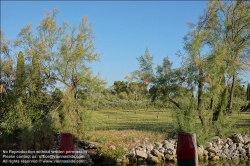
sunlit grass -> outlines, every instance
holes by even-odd
[[[127,109],[113,109],[89,111],[92,115],[95,128],[96,130],[88,131],[85,138],[91,141],[96,141],[102,143],[106,148],[111,145],[124,145],[129,149],[137,145],[142,144],[146,137],[151,142],[155,142],[162,141],[168,138],[168,136],[173,134],[174,130],[172,120],[173,110],[169,109],[163,109],[159,110],[155,108],[149,108],[147,109],[139,109],[135,110]],[[250,112],[241,112],[239,115],[238,112],[234,112],[228,119],[230,121],[236,121],[236,128],[235,132],[239,131],[237,132],[244,134],[250,134]],[[211,115],[211,110],[204,110],[204,115],[207,120]],[[198,124],[200,123],[198,115],[195,120]]]
[[[166,109],[158,110],[154,108],[150,108],[146,109],[129,110],[123,109],[115,109],[92,111],[87,111],[92,113],[93,121],[95,128],[95,130],[87,132],[86,139],[99,142],[108,146],[112,144],[114,145],[118,145],[120,144],[126,146],[127,148],[131,148],[135,145],[139,145],[146,138],[152,142],[162,141],[168,137],[169,133],[173,133],[172,118],[172,114],[170,110]]]
[[[107,110],[93,111],[93,116],[97,125],[96,131],[97,130],[111,130],[109,129],[118,130],[123,130],[128,129],[148,131],[159,132],[167,132],[167,130],[171,128],[172,117],[170,116],[172,115],[170,110],[166,109],[160,111],[154,108],[152,108],[145,110],[141,109],[135,110]]]

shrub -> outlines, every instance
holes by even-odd
[[[103,154],[104,158],[104,163],[107,165],[115,165],[117,159],[123,159],[126,154],[128,153],[127,150],[124,149],[124,147],[120,145],[121,146],[115,147],[117,148],[112,150],[108,149],[102,149],[99,151]]]
[[[182,105],[182,109],[179,109],[175,108],[173,114],[173,119],[174,129],[176,133],[187,132],[192,132],[196,133],[197,137],[197,143],[199,144],[203,144],[207,142],[211,137],[212,134],[213,136],[211,129],[208,124],[209,124],[208,120],[204,119],[205,121],[205,126],[202,126],[201,123],[197,122],[198,113],[196,104],[195,103],[195,98],[191,98],[189,104],[188,102],[184,103],[183,101]],[[207,115],[204,117],[208,117],[212,115]]]

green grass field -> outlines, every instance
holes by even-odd
[[[113,109],[89,111],[92,115],[95,126],[95,130],[87,133],[87,139],[90,139],[92,141],[97,141],[108,145],[113,144],[130,144],[137,141],[138,142],[143,141],[144,138],[148,138],[152,141],[161,141],[165,139],[174,132],[172,117],[172,110],[168,109],[163,109],[149,108],[147,109],[128,110],[124,109]],[[241,112],[239,115],[236,111],[228,120],[236,119],[236,125],[237,131],[243,134],[250,134],[250,112]],[[208,110],[204,110],[204,115],[209,114]],[[198,124],[199,122],[198,115],[196,121]]]
[[[165,109],[163,110],[149,109],[145,110],[141,109],[136,109],[138,110],[107,110],[93,111],[93,116],[95,120],[96,123],[97,121],[97,130],[111,130],[109,129],[116,130],[136,130],[164,132],[169,132],[171,128],[172,117],[171,116],[171,112]]]

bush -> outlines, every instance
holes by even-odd
[[[11,107],[5,115],[2,124],[1,122],[1,127],[2,131],[1,140],[3,143],[3,147],[8,148],[9,148],[14,145],[12,144],[17,144],[19,141],[20,143],[20,134],[21,134],[23,129],[28,129],[32,128],[32,126],[30,122],[30,119],[25,115],[26,113],[25,107],[21,104],[16,104]]]
[[[54,134],[55,132],[52,127],[52,122],[51,118],[47,117],[42,119],[37,119],[37,121],[33,122],[35,115],[34,111],[26,109],[25,106],[19,103],[19,104],[15,105],[11,110],[7,112],[5,116],[4,123],[1,124],[2,134],[0,139],[3,144],[4,145],[0,147],[7,148],[13,148],[22,150],[35,149],[48,149],[52,147],[54,143]],[[15,145],[15,147],[12,146]],[[39,117],[41,116],[36,116]]]
[[[96,124],[93,120],[92,112],[88,112],[87,110],[83,109],[80,112],[80,117],[81,121],[79,125],[80,129],[80,137],[82,138],[86,138],[88,134],[88,132],[94,130],[96,126],[95,124]]]
[[[43,121],[34,125],[31,124],[31,122],[26,124],[25,128],[23,128],[21,133],[19,136],[19,145],[21,150],[26,150],[30,149],[39,150],[47,150],[51,149],[54,145],[54,136],[55,132],[52,127],[52,123],[51,118],[47,117],[48,118],[43,119]]]
[[[202,126],[201,123],[197,122],[198,118],[197,119],[198,115],[197,107],[195,103],[195,98],[191,98],[189,103],[182,103],[182,109],[179,109],[175,108],[173,114],[173,119],[174,129],[176,133],[187,132],[192,132],[196,133],[197,137],[197,143],[199,144],[203,144],[207,142],[211,137],[212,134],[209,126]],[[208,124],[208,121],[206,121],[205,124]]]
[[[194,99],[190,99],[190,100],[189,104],[184,104],[182,105],[182,109],[173,109],[173,119],[174,129],[176,133],[185,132],[195,132],[197,136],[197,143],[201,145],[203,145],[209,141],[212,137],[216,136],[223,137],[223,138],[231,135],[236,132],[235,124],[237,120],[237,118],[232,118],[234,117],[222,113],[218,114],[218,117],[216,121],[212,121],[213,116],[213,112],[214,111],[210,110],[203,111],[204,122],[204,126],[201,125],[198,118],[198,112],[197,107],[194,102]],[[222,107],[216,107],[215,111],[219,112],[223,112]],[[234,109],[238,108],[240,104]],[[237,115],[237,112],[233,113]],[[216,110],[219,109],[221,110]]]
[[[116,164],[116,160],[119,159],[123,159],[126,154],[128,153],[127,150],[125,150],[123,146],[119,145],[121,146],[115,147],[117,148],[112,150],[108,149],[102,149],[99,151],[103,154],[104,158],[104,163],[107,165],[114,165]]]
[[[40,150],[44,149],[46,150],[51,149],[54,145],[55,134],[57,130],[53,127],[53,119],[49,116],[45,118],[39,123],[33,127],[32,134],[34,134],[34,136],[33,149]]]
[[[193,98],[192,100],[191,98],[190,104],[185,105],[184,104],[182,109],[177,108],[179,109],[174,109],[173,116],[173,121],[175,130],[177,133],[186,132],[195,132],[196,130],[196,117],[198,116],[197,111],[194,106]]]

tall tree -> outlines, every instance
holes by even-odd
[[[206,19],[208,16],[206,12],[203,17],[200,17],[200,19],[197,25],[191,25],[191,30],[184,38],[184,48],[187,53],[187,57],[186,58],[183,66],[186,70],[187,84],[192,86],[193,87],[197,86],[198,101],[197,104],[198,115],[202,125],[203,127],[205,122],[202,108],[203,102],[204,87],[206,79],[207,72],[206,74],[207,61],[205,56],[202,50],[205,44],[205,40],[209,32],[208,30],[204,28]]]
[[[14,65],[15,58],[14,60],[14,58],[11,54],[13,43],[12,41],[5,38],[4,33],[0,30],[1,39],[0,50],[0,56],[1,54],[0,63],[0,84],[1,90],[0,88],[1,101],[3,101],[4,95],[13,90],[13,84],[15,79],[15,75],[16,69]],[[7,103],[5,102],[4,102],[5,104]]]
[[[30,72],[30,96],[35,99],[37,99],[37,97],[41,94],[42,86],[41,77],[40,66],[38,58],[38,55],[34,54],[36,55],[33,55],[32,60],[32,64]]]
[[[144,55],[139,56],[137,59],[139,63],[139,70],[136,70],[132,72],[132,77],[139,81],[140,82],[148,86],[149,84],[149,83],[153,82],[154,77],[153,68],[153,56],[151,56],[149,52],[148,47],[146,47]]]
[[[35,56],[37,56],[40,64],[41,74],[43,79],[45,78],[47,82],[54,84],[57,82],[65,87],[66,90],[62,101],[63,105],[63,108],[61,112],[61,122],[65,130],[73,130],[74,133],[79,134],[79,125],[82,120],[80,113],[81,107],[77,98],[77,94],[79,90],[87,89],[89,93],[93,95],[96,91],[100,90],[103,85],[105,85],[105,82],[99,78],[99,75],[93,76],[91,69],[89,68],[87,64],[99,60],[99,54],[95,51],[93,30],[86,16],[82,18],[78,26],[70,26],[67,22],[63,22],[61,26],[58,25],[56,18],[59,10],[54,9],[52,13],[46,10],[46,15],[44,19],[41,20],[35,32],[32,31],[32,25],[28,25],[21,29],[19,37],[16,41],[16,44],[24,49],[28,55],[28,57],[34,57],[34,64],[36,60]],[[67,128],[68,122],[72,122],[71,129]],[[97,96],[99,92],[96,92]]]
[[[17,98],[24,99],[26,98],[27,79],[25,64],[25,60],[22,52],[20,51],[18,55],[17,64],[16,74],[15,85],[15,91]]]
[[[218,104],[221,102],[219,98],[224,98],[227,91],[222,84],[224,76],[227,75],[227,78],[232,78],[232,81],[230,89],[228,112],[232,112],[233,105],[232,105],[236,83],[237,75],[240,71],[249,69],[250,64],[249,62],[250,58],[246,55],[249,53],[249,29],[250,21],[246,18],[249,14],[249,2],[243,1],[231,2],[209,1],[206,9],[204,15],[199,18],[198,25],[190,24],[193,29],[184,39],[185,43],[185,47],[184,47],[188,54],[188,58],[185,62],[189,62],[187,66],[187,75],[194,84],[197,85],[198,97],[198,110],[201,123],[204,124],[204,119],[202,113],[203,92],[205,87],[210,90],[211,99],[211,103],[213,103],[215,99]],[[208,49],[207,52],[202,51]],[[240,10],[242,10],[242,15],[240,11]]]
[[[249,101],[250,99],[250,83],[248,83],[247,88],[247,93],[246,91],[247,95],[246,93],[247,97],[247,101]]]
[[[37,28],[37,33],[33,33],[31,29],[33,25],[28,25],[23,28],[19,34],[19,38],[17,39],[17,43],[25,49],[27,53],[31,56],[38,55],[41,65],[41,74],[48,79],[54,80],[59,82],[66,86],[67,88],[76,99],[77,96],[77,90],[85,87],[91,83],[91,79],[92,80],[98,79],[93,76],[92,72],[86,63],[91,63],[91,62],[99,60],[99,54],[95,52],[94,40],[93,31],[87,17],[83,17],[79,25],[80,26],[70,26],[67,22],[63,22],[62,26],[58,26],[56,19],[58,13],[58,9],[54,9],[52,14],[48,11],[46,11],[46,17],[42,20]],[[100,84],[104,84],[104,82],[99,82]]]
[[[225,2],[223,1],[209,2],[210,6],[213,6],[216,10],[212,11],[217,14],[218,18],[217,27],[214,31],[213,36],[218,35],[217,40],[222,43],[220,49],[223,50],[221,56],[226,67],[226,71],[228,75],[232,78],[232,84],[231,82],[230,92],[228,112],[232,114],[233,108],[233,103],[235,87],[237,82],[237,78],[240,72],[245,70],[249,70],[250,64],[249,50],[250,40],[250,21],[249,16],[250,12],[249,7],[250,9],[250,2],[248,1],[238,0],[240,1],[229,1]]]
[[[182,73],[181,69],[172,69],[172,62],[169,61],[168,57],[167,57],[163,59],[163,61],[162,65],[158,65],[156,69],[156,75],[154,81],[154,85],[149,89],[150,93],[154,100],[155,97],[168,101],[176,106],[181,109],[181,104],[175,100],[177,98],[175,97],[180,97],[182,93],[188,94],[188,92],[187,91],[183,91],[185,88],[181,86],[182,84]]]

